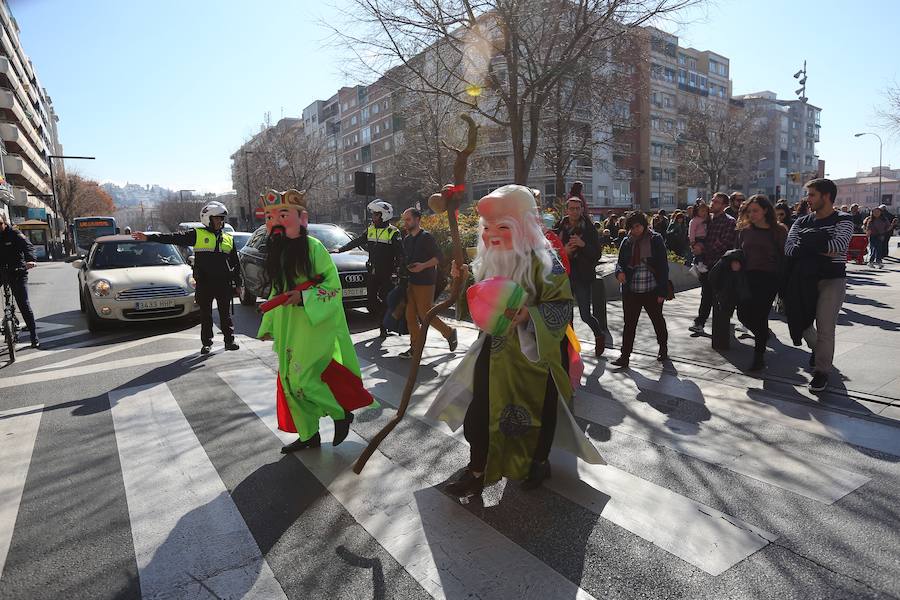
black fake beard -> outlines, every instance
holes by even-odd
[[[307,229],[301,225],[300,236],[296,238],[289,238],[283,233],[276,233],[276,228],[285,229],[280,226],[274,226],[269,237],[265,266],[267,275],[277,293],[281,293],[294,287],[296,279],[301,275],[310,279],[312,272],[307,235]]]

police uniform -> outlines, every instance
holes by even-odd
[[[222,230],[216,231],[205,228],[197,228],[166,234],[147,234],[147,240],[173,244],[184,247],[191,247],[194,251],[193,275],[196,282],[195,299],[200,308],[201,318],[201,341],[203,346],[211,346],[213,337],[212,303],[214,299],[218,307],[221,328],[226,345],[234,343],[234,328],[230,310],[235,287],[242,287],[242,281],[240,267],[236,247],[232,236]]]
[[[381,226],[370,224],[364,234],[359,236],[339,249],[338,252],[343,252],[365,245],[369,255],[368,263],[369,273],[367,290],[368,294],[368,311],[377,317],[379,324],[382,320],[384,307],[387,297],[393,287],[392,276],[403,263],[403,251],[400,231],[392,225],[384,221]]]

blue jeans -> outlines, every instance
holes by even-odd
[[[884,236],[871,235],[869,239],[870,255],[869,262],[873,262],[878,263],[882,262],[883,256]]]
[[[570,284],[577,303],[581,320],[591,328],[596,340],[600,340],[605,334],[602,329],[598,320],[592,313],[592,283],[589,281],[579,281],[570,277]]]

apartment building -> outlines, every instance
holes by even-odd
[[[644,52],[637,55],[637,62],[634,66],[638,92],[632,100],[630,108],[636,129],[622,136],[623,147],[616,152],[614,158],[617,169],[630,175],[630,193],[633,206],[645,209],[665,209],[669,211],[694,199],[703,190],[687,186],[679,186],[678,142],[685,129],[685,119],[680,113],[680,108],[701,103],[720,103],[723,108],[727,107],[731,96],[730,64],[727,58],[714,52],[679,46],[678,37],[654,28],[646,28],[643,32]],[[640,56],[649,56],[648,60],[642,60]]]
[[[772,198],[783,198],[791,204],[800,200],[804,196],[803,183],[816,176],[820,176],[819,159],[815,145],[820,139],[821,109],[809,103],[798,100],[779,100],[771,90],[737,96],[736,100],[743,102],[748,109],[756,111],[769,122],[770,139],[763,156],[759,158],[757,166],[743,185],[746,193],[763,193]]]
[[[49,96],[38,79],[31,61],[24,52],[19,40],[19,28],[9,9],[8,3],[4,0],[0,4],[0,142],[2,170],[0,184],[0,204],[15,223],[29,219],[52,220],[54,213],[50,196],[50,154],[61,154],[56,123],[58,119]],[[58,162],[54,164],[58,174],[62,174],[62,164]],[[54,222],[55,230],[59,231],[59,223]]]
[[[900,206],[900,169],[891,169],[889,165],[880,167],[875,166],[870,171],[858,172],[854,177],[833,179],[838,188],[838,196],[835,204],[839,206],[857,204],[864,210],[874,208],[884,204],[893,212],[897,212],[896,206]]]

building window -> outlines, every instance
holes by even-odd
[[[350,123],[351,125],[355,125],[359,122],[358,121],[357,115],[355,115],[351,117]]]
[[[664,77],[667,82],[673,83],[675,82],[676,74],[675,70],[670,68],[666,67],[664,71]]]
[[[390,120],[384,122],[384,129],[386,130],[390,129],[391,125],[391,124]]]
[[[657,167],[652,167],[651,170],[651,180],[654,181],[659,181],[662,177],[662,169],[661,169]]]
[[[371,113],[374,115],[379,113],[379,106],[377,103],[373,105],[371,109]]]
[[[390,150],[391,148],[391,144],[390,140],[385,140],[384,143],[384,149],[386,150]]]
[[[376,124],[375,127],[375,134],[377,135],[380,133],[381,129],[379,124]]]

